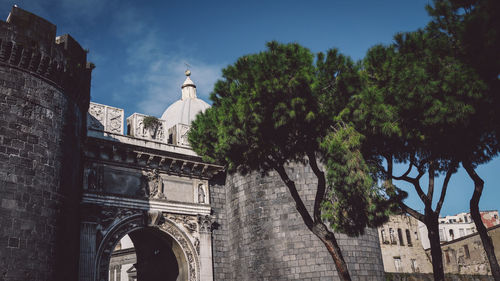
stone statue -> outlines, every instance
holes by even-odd
[[[205,197],[204,186],[203,184],[199,184],[198,189],[198,203],[205,203]]]

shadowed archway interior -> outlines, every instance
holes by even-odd
[[[167,234],[155,228],[149,227],[144,227],[128,233],[128,235],[133,244],[133,249],[129,249],[129,253],[135,254],[135,262],[132,269],[127,270],[128,276],[123,275],[110,274],[110,281],[134,280],[141,281],[176,281],[187,280],[187,266],[183,251],[175,240]],[[112,255],[112,259],[120,250],[115,250]]]

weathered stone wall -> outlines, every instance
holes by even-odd
[[[491,271],[489,263],[480,238],[477,232],[476,233],[442,244],[441,248],[443,252],[443,264],[445,273],[456,274],[474,274],[491,275]],[[500,226],[495,226],[488,229],[488,234],[492,239],[497,259],[500,259]],[[426,249],[427,252],[430,256],[430,249]]]
[[[388,281],[433,281],[434,279],[432,273],[385,273],[385,280]],[[495,279],[491,276],[483,275],[469,275],[449,274],[445,274],[445,280],[448,281],[492,281]]]
[[[276,173],[271,172],[268,176],[262,177],[258,172],[247,175],[233,175],[227,177],[225,188],[225,210],[219,207],[213,198],[214,210],[222,228],[214,232],[215,280],[339,280],[331,257],[322,242],[308,230],[295,208],[295,204],[284,184]],[[366,234],[355,239],[341,234],[336,234],[349,268],[353,280],[383,280],[383,267],[377,232],[373,229],[367,229]],[[300,194],[305,200],[308,207],[312,208],[316,187],[316,177],[308,167],[295,165],[288,169],[289,176],[295,181]],[[212,187],[213,196],[223,198],[220,187]],[[222,257],[217,257],[222,253]]]
[[[88,106],[90,81],[90,70],[86,68],[85,52],[70,36],[60,37],[56,43],[55,26],[14,6],[8,22],[0,22],[0,281],[32,280],[36,281],[75,280],[77,271],[79,222],[78,211],[81,182],[81,146],[85,132],[85,113]]]
[[[214,280],[221,281],[231,280],[231,270],[228,263],[228,241],[229,243],[228,235],[229,227],[226,218],[226,204],[225,177],[222,173],[214,177],[209,183],[210,200],[213,212],[215,224],[214,228],[212,231],[212,253],[213,251],[212,259]]]

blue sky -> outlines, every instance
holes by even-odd
[[[193,81],[197,84],[198,96],[207,101],[214,83],[220,76],[221,69],[243,55],[263,50],[267,41],[297,42],[316,52],[324,51],[334,47],[356,60],[361,59],[369,48],[377,43],[390,44],[396,32],[411,31],[424,26],[429,19],[424,7],[430,1],[424,0],[358,1],[354,0],[292,1],[220,1],[194,1],[61,0],[0,0],[0,17],[6,18],[12,5],[16,4],[20,7],[43,17],[58,26],[58,36],[69,32],[89,53],[89,60],[97,65],[93,73],[91,93],[93,101],[125,109],[126,117],[136,112],[159,116],[172,103],[180,98],[180,86],[184,79],[185,62],[190,65]],[[472,193],[472,182],[462,168],[451,180],[442,215],[448,215],[468,210],[468,202]],[[490,163],[479,168],[478,172],[486,182],[480,205],[480,209],[498,209],[500,197],[500,161],[498,157]],[[410,192],[407,203],[417,209],[423,209],[415,193]]]

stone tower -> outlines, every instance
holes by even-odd
[[[244,175],[220,175],[212,181],[210,192],[214,214],[219,225],[213,232],[213,248],[214,280],[330,280],[340,280],[331,257],[323,244],[313,233],[309,231],[295,208],[295,204],[288,190],[278,174],[273,171],[264,176],[257,172]],[[367,228],[364,235],[357,237],[349,237],[344,234],[335,233],[353,280],[384,280],[384,272],[378,238],[376,229]],[[308,166],[293,164],[287,168],[287,173],[295,181],[297,188],[307,207],[311,211],[313,206],[317,178]]]
[[[56,37],[56,26],[41,18],[14,6],[6,21],[0,21],[0,213],[0,280],[77,280],[79,241],[79,206],[82,182],[82,148],[86,130],[86,114],[88,107],[92,64],[87,63],[85,50],[69,35]]]

